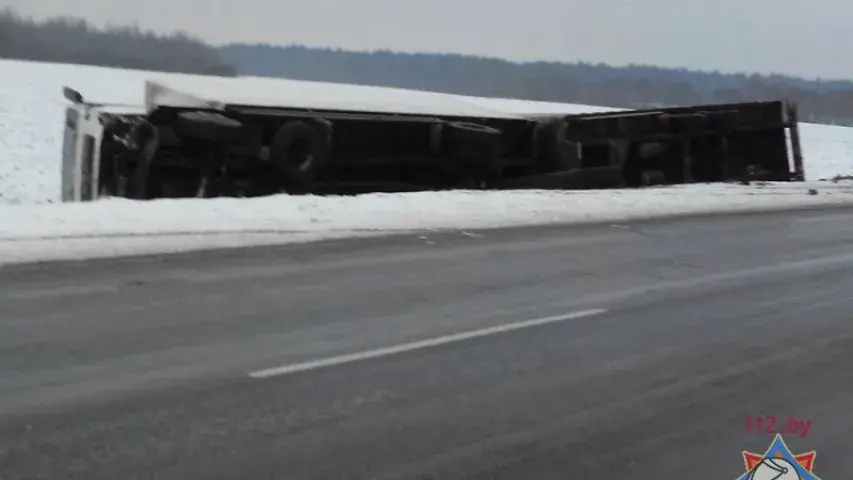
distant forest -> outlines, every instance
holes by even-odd
[[[516,63],[498,59],[452,54],[414,54],[389,51],[359,52],[291,45],[287,46],[234,44],[216,47],[183,33],[160,35],[141,30],[137,27],[97,28],[80,19],[67,17],[37,22],[6,10],[0,12],[0,58],[6,58],[212,75],[252,75],[344,83],[387,86],[472,95],[576,103],[626,108],[636,108],[750,100],[789,99],[799,103],[802,121],[853,126],[853,81],[809,80],[780,75],[732,74],[638,65],[619,67],[584,62],[572,63],[541,62]]]
[[[92,26],[82,19],[65,17],[39,22],[24,18],[9,9],[0,11],[0,58],[92,65],[173,72],[232,76],[236,74],[234,68],[224,61],[216,48],[182,33],[160,35],[143,31],[136,27],[124,27],[101,29]]]
[[[498,59],[451,54],[413,54],[388,51],[356,52],[296,45],[283,46],[233,44],[222,48],[224,58],[242,75],[277,76],[297,79],[401,87],[473,95],[575,103],[626,108],[634,108],[685,105],[707,102],[736,102],[748,100],[789,99],[799,103],[802,121],[834,124],[853,125],[853,82],[808,80],[779,75],[749,75],[662,68],[642,65],[619,67],[589,63],[515,63]]]

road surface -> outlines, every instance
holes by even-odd
[[[743,449],[763,454],[773,438],[766,432],[747,431],[746,418],[762,417],[765,431],[772,416],[793,454],[817,450],[814,474],[823,479],[850,478],[853,425],[853,210],[831,210],[659,221],[630,224],[439,233],[173,256],[17,267],[0,269],[0,479],[15,479],[569,479],[736,479],[744,473]]]

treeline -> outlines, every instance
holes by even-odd
[[[789,99],[799,103],[802,121],[853,126],[853,82],[809,80],[779,75],[749,75],[662,68],[642,65],[615,67],[602,64],[541,62],[517,63],[497,59],[453,54],[412,54],[389,51],[356,52],[296,45],[286,46],[233,44],[218,49],[184,33],[160,35],[133,27],[97,28],[80,19],[65,17],[39,22],[22,17],[7,9],[0,11],[0,58],[95,65],[160,71],[231,76],[238,74],[397,87],[473,95],[578,103],[626,108],[633,108],[774,99]]]
[[[242,75],[278,76],[296,79],[388,86],[474,95],[576,103],[627,108],[633,108],[751,100],[790,99],[799,103],[802,121],[853,125],[853,82],[808,80],[778,75],[748,75],[661,68],[642,65],[619,67],[588,63],[515,63],[498,59],[450,54],[411,54],[388,51],[356,52],[296,45],[285,46],[233,44],[222,48],[223,56]]]
[[[236,70],[222,59],[217,49],[183,33],[160,35],[140,30],[136,27],[96,28],[81,19],[64,17],[39,22],[19,16],[13,11],[8,9],[0,11],[0,58],[92,65],[173,72],[233,76]]]

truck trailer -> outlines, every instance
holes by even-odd
[[[804,180],[795,104],[777,101],[588,113],[539,111],[534,107],[522,113],[489,107],[461,96],[402,90],[345,86],[313,90],[285,80],[189,76],[146,80],[143,105],[120,105],[88,102],[79,91],[65,86],[66,109],[62,161],[62,200],[69,203],[113,196],[140,199],[298,194],[342,194],[453,189],[571,189],[639,187],[655,184],[764,180],[783,181]]]

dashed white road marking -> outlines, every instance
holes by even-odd
[[[485,328],[473,330],[375,349],[325,358],[250,372],[249,376],[256,379],[260,379],[297,373],[356,362],[454,343],[477,338],[571,320],[605,313],[606,309],[590,309],[565,314],[531,319]]]

